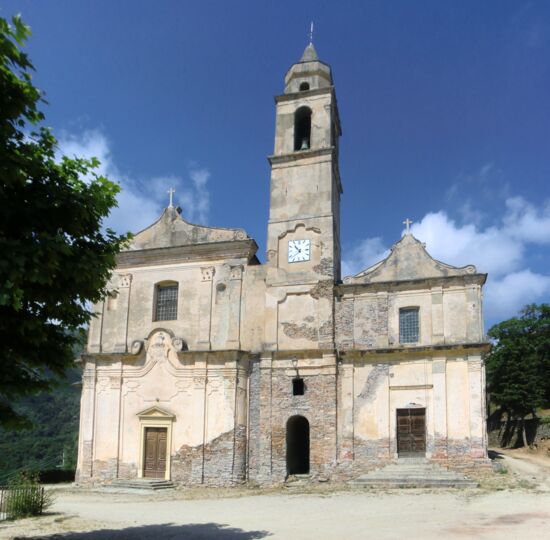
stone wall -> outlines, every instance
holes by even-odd
[[[193,447],[186,445],[181,446],[172,458],[171,477],[174,482],[190,485],[226,486],[245,482],[246,474],[245,468],[246,460],[246,426],[238,425],[235,429],[222,434],[206,444]]]
[[[329,358],[305,359],[298,359],[298,376],[304,380],[305,386],[304,395],[293,395],[292,380],[297,376],[290,360],[274,360],[264,357],[259,365],[252,368],[251,384],[258,384],[259,390],[251,391],[250,412],[249,481],[260,484],[273,484],[282,482],[287,478],[286,432],[288,420],[297,414],[308,419],[310,431],[310,473],[313,478],[330,478],[336,464],[336,393],[337,381],[335,365],[335,358],[332,354]]]

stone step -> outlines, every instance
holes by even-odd
[[[374,479],[357,479],[349,483],[352,487],[398,488],[477,488],[479,484],[473,481],[465,479],[445,479],[423,478],[399,478]]]
[[[110,487],[129,489],[156,490],[172,489],[175,487],[172,481],[157,479],[115,479]]]
[[[356,487],[394,487],[398,488],[415,487],[468,488],[478,487],[478,483],[469,479],[462,474],[452,471],[447,470],[437,464],[427,462],[427,460],[405,460],[399,459],[398,462],[389,464],[381,468],[361,476],[349,482],[350,485]]]

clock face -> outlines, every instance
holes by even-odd
[[[311,260],[310,259],[310,255],[311,247],[310,240],[306,239],[302,240],[290,240],[288,244],[288,263],[307,261]]]

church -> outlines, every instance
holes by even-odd
[[[455,267],[433,259],[408,229],[387,258],[353,276],[341,277],[340,202],[342,187],[338,162],[341,127],[331,67],[320,60],[311,42],[284,78],[284,94],[277,96],[274,153],[269,157],[271,176],[266,262],[262,264],[256,255],[258,245],[243,229],[215,228],[189,223],[171,203],[154,224],[136,234],[127,249],[119,254],[106,299],[95,306],[84,355],[77,479],[81,483],[110,483],[119,479],[163,479],[182,485],[278,484],[300,475],[313,481],[349,481],[375,469],[413,457],[451,469],[473,468],[487,464],[487,437],[485,423],[485,381],[483,355],[489,348],[483,334],[482,289],[487,277],[472,266]]]

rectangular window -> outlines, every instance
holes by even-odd
[[[399,327],[400,343],[417,343],[419,340],[419,308],[403,308],[399,310]]]
[[[293,390],[293,395],[304,395],[305,391],[304,379],[300,378],[295,378],[292,380]]]
[[[178,286],[178,284],[174,285],[160,286],[157,289],[155,317],[155,321],[173,320],[177,320]]]

